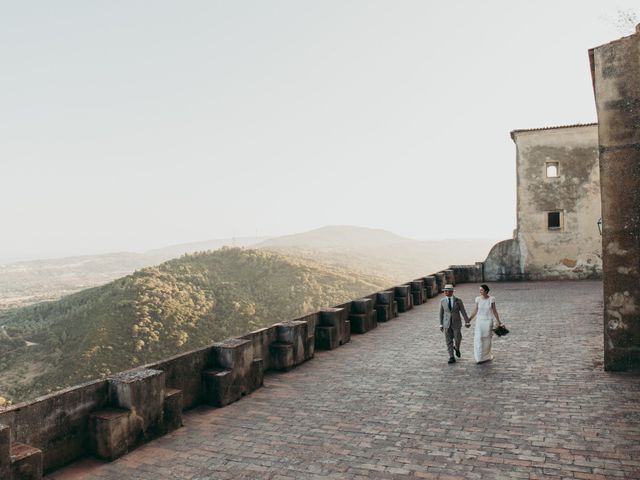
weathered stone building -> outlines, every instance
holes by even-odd
[[[601,209],[598,152],[598,124],[587,124],[558,127],[512,131],[511,136],[516,145],[517,181],[517,225],[513,239],[501,242],[494,246],[484,264],[484,280],[519,280],[576,279],[599,278],[602,270],[601,253],[601,238],[598,227]]]
[[[606,370],[640,370],[640,24],[634,34],[593,49],[589,52],[599,126],[600,169],[602,179],[603,247],[604,313],[604,365]]]

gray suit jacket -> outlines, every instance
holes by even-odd
[[[440,303],[440,325],[446,330],[451,326],[455,329],[460,329],[462,325],[461,316],[465,319],[466,322],[470,322],[462,301],[462,300],[454,296],[451,297],[453,305],[451,311],[449,310],[448,297],[445,296]]]

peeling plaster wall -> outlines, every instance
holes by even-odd
[[[601,215],[600,188],[598,154],[598,125],[583,125],[567,127],[512,132],[517,149],[517,213],[518,225],[514,240],[519,244],[520,260],[524,278],[534,280],[569,279],[585,279],[600,278],[602,272],[601,243],[597,222]],[[547,214],[552,211],[561,211],[561,229],[553,230],[548,229]],[[547,162],[557,162],[559,166],[559,177],[547,178],[546,169]]]
[[[640,371],[640,24],[635,34],[590,50],[591,67],[599,126],[599,143],[602,198],[603,226],[604,344],[604,368],[612,371],[629,370]]]

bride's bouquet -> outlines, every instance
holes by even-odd
[[[493,332],[499,337],[507,335],[509,332],[509,330],[503,325],[501,325],[494,329],[493,328]]]

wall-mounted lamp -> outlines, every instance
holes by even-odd
[[[599,234],[602,235],[602,226],[603,222],[601,217],[597,222],[598,230],[599,230]]]

